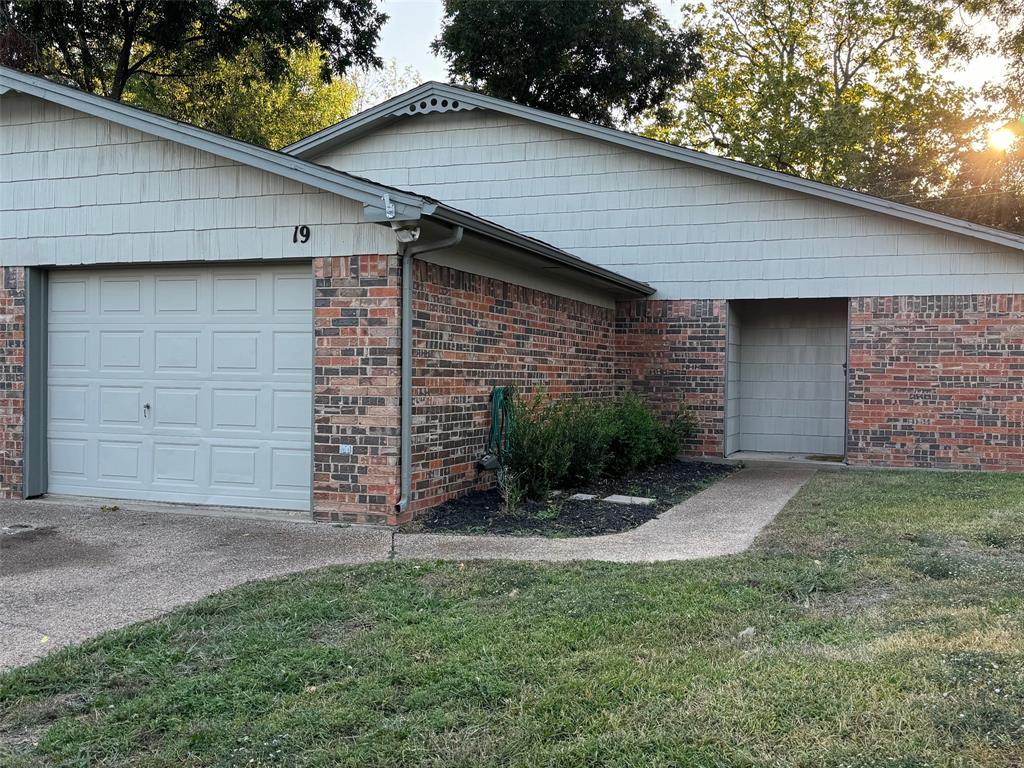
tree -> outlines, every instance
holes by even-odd
[[[358,113],[411,89],[424,81],[418,70],[411,66],[400,66],[396,59],[392,58],[375,71],[366,68],[355,74],[354,79],[358,92],[353,111]]]
[[[255,144],[278,149],[337,122],[352,114],[358,94],[357,85],[350,79],[333,78],[324,83],[321,76],[323,54],[318,46],[286,55],[286,70],[274,81],[267,79],[262,72],[262,50],[251,44],[230,60],[220,56],[203,71],[186,80],[163,78],[141,78],[133,83],[123,98],[127,103]]]
[[[712,8],[698,6],[684,11],[684,21],[703,31],[705,70],[685,88],[674,119],[648,129],[655,137],[720,153],[764,167],[912,202],[945,189],[986,117],[972,110],[970,93],[947,80],[941,70],[968,50],[954,20],[954,0],[718,0]]]
[[[976,142],[965,154],[949,187],[940,195],[922,201],[921,205],[932,210],[1008,230],[1024,233],[1024,124],[1021,120],[1024,115],[1024,0],[965,0],[963,6],[974,35],[968,41],[972,53],[981,56],[994,56],[1003,62],[1005,74],[986,83],[982,93],[994,112],[991,129],[1009,133],[1011,140],[1004,146],[994,146],[990,143]]]
[[[82,89],[120,100],[130,85],[140,78],[169,78],[183,80],[211,66],[219,58],[229,60],[246,48],[265,76],[274,81],[288,70],[289,54],[318,45],[323,52],[320,75],[327,82],[332,73],[343,74],[352,66],[380,66],[375,50],[380,30],[387,16],[378,10],[374,0],[47,0],[0,0],[0,22],[33,44],[40,53],[40,64],[31,68],[75,85]]]
[[[679,85],[693,76],[700,67],[697,32],[673,29],[660,14],[653,0],[536,0],[527,3],[514,0],[444,0],[445,15],[441,33],[431,47],[447,61],[450,75],[458,82],[501,98],[608,126],[659,107]]]

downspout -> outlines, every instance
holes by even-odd
[[[400,243],[402,293],[401,300],[400,423],[400,497],[396,505],[396,511],[399,518],[405,512],[410,501],[412,473],[412,352],[413,334],[412,311],[413,279],[413,260],[415,256],[434,251],[457,246],[462,240],[465,229],[461,226],[455,226],[450,235],[444,239],[432,242],[408,242]]]

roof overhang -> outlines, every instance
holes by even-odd
[[[1024,237],[1016,234],[847,189],[814,181],[621,131],[528,107],[447,84],[428,82],[372,108],[285,147],[282,151],[297,157],[309,159],[335,147],[343,145],[393,122],[423,114],[481,109],[509,115],[628,148],[780,188],[898,218],[938,229],[1024,251]]]

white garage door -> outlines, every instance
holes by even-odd
[[[50,275],[48,313],[48,491],[53,493],[180,502],[305,510],[309,508],[311,426],[312,292],[310,265],[53,271]]]
[[[843,456],[845,452],[845,374],[847,326],[847,304],[845,300],[788,300],[744,302],[739,310],[739,450]]]

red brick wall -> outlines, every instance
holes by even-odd
[[[23,493],[22,471],[23,459],[24,379],[25,307],[25,269],[17,267],[0,268],[0,498],[21,498]]]
[[[1024,470],[1024,295],[981,295],[865,298],[851,299],[849,349],[848,461],[853,464],[904,467],[1011,470]]]
[[[615,327],[620,381],[624,387],[634,389],[667,414],[676,412],[681,401],[687,404],[700,421],[701,429],[684,451],[691,455],[721,456],[724,449],[724,433],[727,325],[726,302],[717,300],[639,300],[619,303]]]
[[[315,289],[314,329],[315,343],[314,378],[314,461],[313,495],[315,517],[335,521],[395,523],[394,505],[397,501],[400,428],[400,267],[397,255],[338,257],[314,260]]]
[[[543,388],[553,394],[574,393],[609,396],[615,392],[613,327],[614,310],[416,260],[414,300],[414,364],[413,501],[410,511],[425,509],[457,494],[494,483],[494,471],[480,473],[474,465],[485,450],[490,421],[489,396],[495,386],[514,385],[525,391]]]

